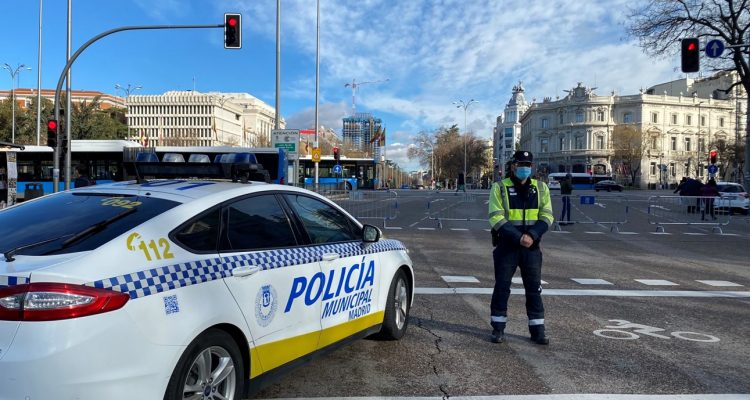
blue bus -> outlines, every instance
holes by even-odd
[[[338,188],[347,190],[364,189],[373,189],[378,187],[379,180],[376,174],[376,165],[371,158],[354,158],[342,157],[338,163],[341,167],[341,173],[338,174],[334,172],[336,162],[332,156],[323,156],[319,164],[319,186],[326,188]],[[300,158],[300,173],[302,176],[305,188],[314,188],[315,171],[311,156],[307,156]]]
[[[214,147],[184,147],[170,146],[144,147],[135,142],[124,140],[73,140],[71,151],[71,187],[75,178],[75,167],[82,164],[88,167],[90,178],[100,184],[130,179],[125,172],[123,162],[127,154],[154,153],[159,161],[164,161],[166,154],[180,154],[186,162],[192,155],[204,154],[211,163],[224,154],[233,153],[252,153],[268,172],[273,183],[287,183],[287,159],[285,150],[272,148],[255,148],[220,146]],[[25,146],[24,150],[17,150],[18,192],[18,199],[26,199],[26,187],[34,188],[33,195],[53,193],[52,171],[53,167],[53,149],[46,146]],[[64,176],[61,170],[58,191],[64,190]],[[64,168],[61,162],[60,169]]]

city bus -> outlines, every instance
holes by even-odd
[[[214,147],[193,146],[187,147],[168,146],[144,147],[135,142],[123,140],[73,140],[71,151],[71,185],[75,178],[75,166],[82,164],[88,166],[90,178],[99,184],[129,179],[125,172],[123,161],[130,156],[134,157],[139,153],[154,153],[158,161],[163,161],[166,154],[180,154],[186,162],[190,160],[190,156],[196,154],[205,154],[210,162],[216,162],[223,154],[234,153],[252,153],[260,164],[268,171],[272,182],[286,184],[287,159],[285,150],[272,148],[255,148],[220,146]],[[26,199],[26,186],[35,188],[34,195],[53,193],[53,149],[47,146],[27,146],[22,150],[17,151],[17,169],[18,175],[17,198]],[[60,180],[57,191],[64,191],[64,182],[63,163],[60,163]]]
[[[339,163],[342,170],[340,174],[333,173],[336,162],[332,156],[323,156],[319,164],[319,186],[326,188],[339,188],[348,190],[365,189],[373,189],[378,187],[379,180],[376,171],[376,165],[372,158],[353,158],[341,157]],[[304,182],[304,188],[314,188],[315,171],[311,156],[307,156],[300,158],[300,174],[302,175],[300,181]]]
[[[548,185],[551,190],[560,189],[559,183],[569,174],[571,175],[572,179],[573,189],[580,190],[589,190],[593,189],[595,183],[605,180],[612,180],[612,176],[608,175],[604,175],[583,173],[568,173],[563,172],[559,173],[550,173],[548,176]]]

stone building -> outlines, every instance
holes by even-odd
[[[524,89],[521,82],[512,88],[512,96],[508,103],[505,107],[502,115],[498,115],[493,137],[493,159],[497,165],[501,168],[512,156],[520,139],[521,131],[521,126],[520,119],[529,106],[524,97]]]

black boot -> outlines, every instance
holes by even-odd
[[[529,331],[531,335],[531,341],[537,344],[544,345],[549,345],[549,339],[545,335],[545,325],[529,325]]]
[[[490,338],[491,342],[496,343],[503,343],[504,339],[504,332],[502,331],[497,330],[493,330]]]

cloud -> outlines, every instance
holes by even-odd
[[[338,132],[343,120],[347,113],[347,107],[345,103],[341,102],[339,103],[323,103],[319,105],[318,116],[319,124],[328,128],[332,128]],[[308,107],[289,117],[286,121],[286,127],[289,129],[310,129],[314,127],[315,113],[314,107]]]
[[[146,14],[155,19],[159,20],[172,19],[176,16],[184,16],[190,13],[190,6],[188,2],[177,0],[160,0],[156,1],[148,0],[134,0],[135,4],[146,12]]]

